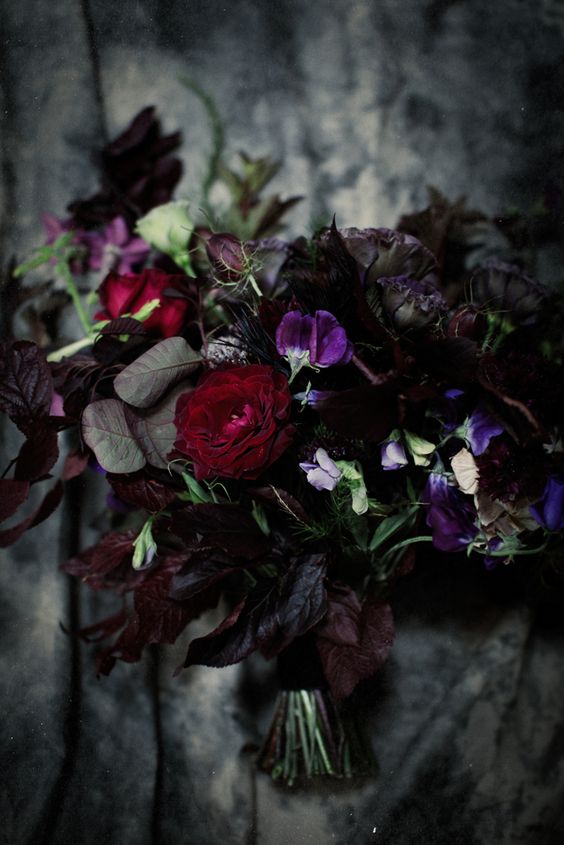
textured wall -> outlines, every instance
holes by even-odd
[[[150,655],[143,666],[121,666],[104,682],[94,680],[91,655],[61,633],[57,623],[96,618],[101,600],[71,588],[56,566],[79,543],[88,543],[92,529],[76,530],[81,507],[84,527],[97,515],[96,499],[75,486],[65,509],[3,556],[0,578],[1,757],[6,774],[0,787],[0,840],[4,843],[107,843],[129,845],[193,843],[386,843],[558,845],[564,840],[564,762],[562,634],[519,603],[498,600],[484,580],[471,579],[464,561],[417,575],[403,584],[395,603],[399,634],[392,659],[365,698],[366,720],[381,768],[378,778],[369,784],[329,786],[295,796],[278,791],[263,776],[254,777],[242,747],[265,728],[272,699],[271,669],[259,662],[222,671],[193,668],[174,680],[170,676],[184,647]],[[393,225],[399,214],[424,203],[427,183],[490,211],[530,205],[548,177],[562,175],[564,4],[559,0],[271,0],[173,0],[56,0],[2,1],[0,251],[3,261],[15,251],[20,257],[40,240],[39,214],[46,209],[61,214],[68,200],[91,189],[95,178],[88,162],[107,132],[114,134],[145,104],[157,104],[167,129],[183,129],[186,172],[179,194],[190,197],[205,167],[210,134],[200,104],[177,81],[186,72],[213,94],[226,125],[231,149],[274,154],[285,162],[274,187],[286,195],[302,193],[308,198],[292,215],[292,232],[308,227],[312,219],[335,212],[341,225]]]

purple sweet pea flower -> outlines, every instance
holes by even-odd
[[[428,507],[427,518],[427,525],[432,529],[433,545],[438,549],[445,552],[455,552],[463,550],[474,538],[478,531],[475,522],[477,516],[475,508],[470,498],[448,484],[447,478],[437,473],[430,473],[422,498],[423,503]]]
[[[300,468],[307,473],[307,482],[319,491],[324,490],[332,491],[338,484],[342,476],[342,472],[324,449],[318,448],[315,453],[313,462],[304,462],[299,464]]]
[[[471,415],[468,419],[466,437],[474,455],[479,456],[483,454],[487,448],[492,438],[503,433],[504,427],[496,420],[491,415],[484,407],[478,407]]]
[[[384,471],[398,470],[408,464],[408,460],[403,445],[399,442],[395,440],[391,440],[381,445],[381,463]]]
[[[335,365],[343,365],[349,363],[354,353],[354,347],[347,338],[345,330],[331,313],[322,310],[316,311],[315,316],[303,315],[298,310],[285,313],[276,331],[276,343],[279,354],[287,358],[292,370],[292,377],[304,366],[326,368]]]
[[[141,238],[132,236],[124,218],[118,216],[107,225],[102,232],[88,232],[83,234],[83,240],[89,248],[89,266],[91,270],[108,272],[112,271],[122,274],[130,273],[135,268],[145,261],[150,252],[150,246]]]
[[[486,569],[491,570],[495,569],[501,562],[505,562],[506,559],[501,557],[489,554],[484,557],[484,565]],[[487,546],[488,552],[495,552],[502,546],[503,542],[501,538],[496,536],[489,540]]]
[[[551,476],[548,480],[542,498],[534,505],[530,507],[530,512],[533,517],[541,526],[550,531],[556,531],[564,529],[564,479]]]

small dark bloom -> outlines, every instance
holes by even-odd
[[[437,264],[434,255],[413,236],[385,228],[373,229],[346,228],[338,231],[349,253],[362,269],[364,285],[369,286],[383,278],[403,276],[418,280],[424,280],[434,286],[437,281]]]
[[[378,284],[382,289],[382,304],[385,312],[396,329],[400,331],[411,329],[422,329],[437,321],[442,313],[446,308],[446,303],[441,294],[431,284],[404,276],[378,279]]]
[[[534,503],[539,497],[544,486],[545,472],[545,459],[542,447],[537,445],[521,446],[516,443],[506,434],[501,434],[491,440],[485,452],[476,458],[479,474],[479,489],[488,494],[492,498],[509,504],[524,499]]]
[[[473,340],[480,341],[485,337],[487,330],[487,320],[484,314],[480,309],[473,305],[468,304],[461,306],[454,311],[449,320],[447,328],[447,335],[450,337],[465,337]]]
[[[477,514],[471,498],[465,495],[449,484],[446,477],[437,473],[430,473],[422,498],[423,503],[427,506],[427,524],[432,530],[433,545],[438,549],[445,552],[456,552],[465,549],[472,541],[478,532],[476,524]]]
[[[492,258],[472,274],[472,290],[475,301],[486,306],[491,311],[498,311],[505,312],[515,323],[522,324],[534,323],[541,308],[547,297],[547,292],[546,288],[515,265],[508,264]]]
[[[531,514],[538,523],[549,531],[556,531],[564,529],[564,479],[553,476],[551,476],[548,481],[544,490],[542,498],[535,505],[530,507]]]
[[[220,280],[227,282],[236,282],[242,279],[249,268],[243,245],[239,239],[228,233],[220,233],[211,235],[206,244],[206,249],[213,271]]]

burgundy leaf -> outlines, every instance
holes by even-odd
[[[65,481],[69,480],[78,476],[85,470],[88,464],[89,457],[87,453],[73,452],[67,455],[65,459],[62,474],[62,479]]]
[[[49,367],[42,352],[35,344],[28,341],[18,341],[10,345],[4,344],[0,351],[0,410],[4,411],[24,432],[36,418],[49,415],[53,388],[53,383]]]
[[[128,619],[128,611],[124,606],[119,612],[98,622],[80,629],[77,633],[84,640],[91,643],[100,641],[112,635],[124,627]]]
[[[171,522],[171,531],[179,537],[188,541],[192,540],[196,533],[205,535],[209,544],[222,549],[229,555],[251,559],[266,553],[270,547],[270,543],[260,530],[256,522],[249,513],[237,505],[198,504],[189,505],[174,513]]]
[[[118,497],[123,501],[153,513],[163,510],[176,499],[176,491],[154,480],[139,476],[120,476],[108,474],[107,479]]]
[[[394,629],[391,608],[370,597],[361,605],[353,591],[345,588],[341,591],[330,593],[328,613],[325,621],[316,631],[317,645],[327,680],[335,697],[341,699],[349,696],[360,681],[373,675],[383,664],[387,658],[393,643]]]
[[[4,548],[14,543],[27,530],[39,524],[50,516],[58,506],[62,498],[63,492],[63,485],[61,481],[57,481],[53,488],[47,493],[39,506],[32,514],[19,524],[13,527],[0,532],[0,548]]]
[[[293,641],[318,623],[326,612],[326,592],[323,584],[326,568],[325,555],[312,555],[295,559],[279,581],[259,581],[244,601],[220,627],[206,636],[191,641],[184,666],[199,664],[220,667],[239,662],[259,648],[267,659],[277,655]]]
[[[20,506],[25,502],[28,496],[30,486],[28,481],[12,479],[0,479],[0,523],[15,513]]]
[[[59,454],[57,433],[44,423],[36,423],[28,430],[28,438],[21,448],[15,466],[14,477],[19,480],[32,482],[44,477],[48,474],[56,462]]]
[[[120,317],[112,320],[100,330],[100,335],[146,335],[147,331],[143,322],[132,317]]]
[[[217,583],[234,572],[240,571],[243,567],[237,566],[233,560],[216,548],[207,548],[195,552],[181,570],[172,577],[170,588],[170,597],[179,600],[190,599],[199,592]]]
[[[68,573],[86,579],[92,576],[104,575],[120,566],[127,558],[131,558],[133,553],[132,543],[136,536],[136,531],[130,530],[125,532],[113,532],[105,535],[98,544],[84,550],[78,555],[62,564],[61,568]]]

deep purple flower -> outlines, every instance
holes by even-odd
[[[475,523],[477,518],[476,510],[470,498],[448,484],[447,478],[437,473],[430,473],[423,495],[422,500],[428,509],[426,521],[432,532],[433,543],[436,548],[445,552],[456,552],[465,549],[476,536],[478,529]]]
[[[300,468],[307,473],[307,481],[319,491],[324,490],[332,491],[338,484],[342,476],[342,472],[324,449],[318,448],[315,453],[313,462],[304,462],[299,464]]]
[[[546,485],[542,498],[535,505],[530,507],[530,512],[534,519],[542,526],[550,531],[557,531],[564,528],[564,479],[551,476]]]
[[[399,442],[395,440],[390,440],[381,445],[381,462],[383,470],[387,471],[396,470],[402,468],[408,464],[408,460],[403,445]]]
[[[326,311],[320,310],[313,316],[303,315],[298,311],[292,311],[285,314],[276,330],[276,343],[279,354],[287,358],[294,376],[304,366],[326,368],[335,365],[343,365],[349,363],[354,352],[354,347],[347,338],[345,331],[333,315]]]
[[[438,278],[436,258],[417,238],[407,234],[386,228],[369,228],[365,229],[347,228],[339,231],[347,250],[361,268],[364,284],[369,286],[383,278],[403,276],[418,280],[422,280],[434,286]]]
[[[489,448],[476,458],[479,475],[479,489],[493,499],[498,499],[505,503],[512,503],[524,499],[533,502],[537,501],[542,492],[546,477],[546,457],[540,444],[519,445],[504,432],[490,441]]]
[[[502,539],[497,536],[489,540],[487,546],[487,551],[489,552],[484,559],[484,565],[486,569],[491,570],[495,569],[500,563],[505,561],[506,559],[502,557],[492,555],[491,552],[497,551],[503,543]]]
[[[483,407],[478,407],[471,415],[468,420],[466,435],[469,444],[474,455],[477,456],[482,455],[487,448],[492,438],[500,434],[504,431],[504,427]]]
[[[547,289],[533,278],[522,271],[520,267],[502,262],[496,259],[490,259],[472,274],[472,289],[474,301],[485,304],[490,310],[497,310],[508,313],[515,322],[526,325],[535,322],[540,311],[547,298]]]

